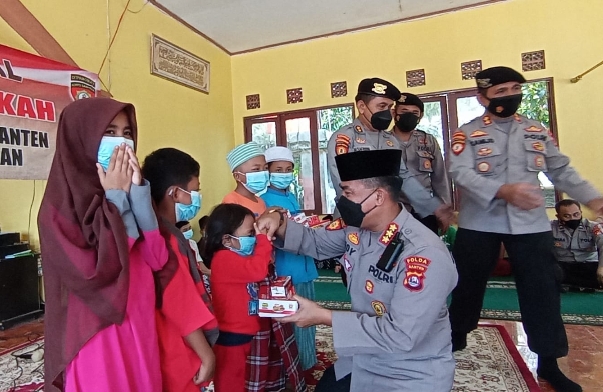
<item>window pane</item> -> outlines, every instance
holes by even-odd
[[[318,111],[318,120],[319,124],[318,135],[319,139],[318,143],[319,149],[320,175],[322,210],[322,214],[332,214],[335,209],[335,202],[336,192],[331,180],[329,173],[327,159],[327,145],[330,138],[333,133],[345,125],[350,124],[353,120],[353,107],[351,106],[340,107],[321,110]]]
[[[417,127],[418,129],[422,130],[427,133],[433,135],[436,139],[441,149],[442,154],[444,154],[444,144],[442,120],[442,110],[440,102],[424,102],[424,115]]]
[[[295,178],[292,191],[296,195],[299,204],[302,210],[313,210],[315,209],[312,155],[311,145],[310,118],[306,117],[287,120],[285,122],[287,141],[287,147],[292,151],[295,162],[294,173]]]
[[[458,127],[459,127],[484,114],[485,110],[480,104],[475,96],[458,98],[457,98],[456,102],[457,106],[457,111]]]
[[[265,150],[271,147],[276,146],[276,122],[266,122],[264,123],[258,123],[252,124],[251,128],[252,140],[257,143]]]

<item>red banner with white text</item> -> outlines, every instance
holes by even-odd
[[[100,89],[97,75],[75,67],[0,45],[0,179],[47,179],[55,150],[56,135],[59,116],[64,107],[75,100],[96,96]]]

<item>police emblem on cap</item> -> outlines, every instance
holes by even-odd
[[[405,102],[407,97],[405,96],[407,95],[402,94],[398,101],[403,103]]]
[[[477,84],[479,88],[488,88],[492,86],[491,79],[489,78],[486,78],[482,79],[477,79]]]
[[[373,86],[372,91],[378,94],[386,94],[386,92],[387,86],[383,84],[379,83],[374,83],[374,88]]]

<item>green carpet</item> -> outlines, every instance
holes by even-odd
[[[481,318],[512,320],[521,320],[515,286],[513,278],[494,278],[489,281],[484,300],[483,310],[481,314]],[[561,293],[561,300],[562,316],[565,323],[572,324],[595,325],[603,325],[603,290],[599,290],[594,293]],[[320,277],[315,281],[316,299],[321,305],[334,310],[350,310],[350,297],[342,283],[339,275],[327,270],[319,270]]]

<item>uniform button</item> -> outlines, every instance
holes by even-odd
[[[404,232],[405,234],[409,234],[413,232],[412,231],[411,229],[405,229]]]

